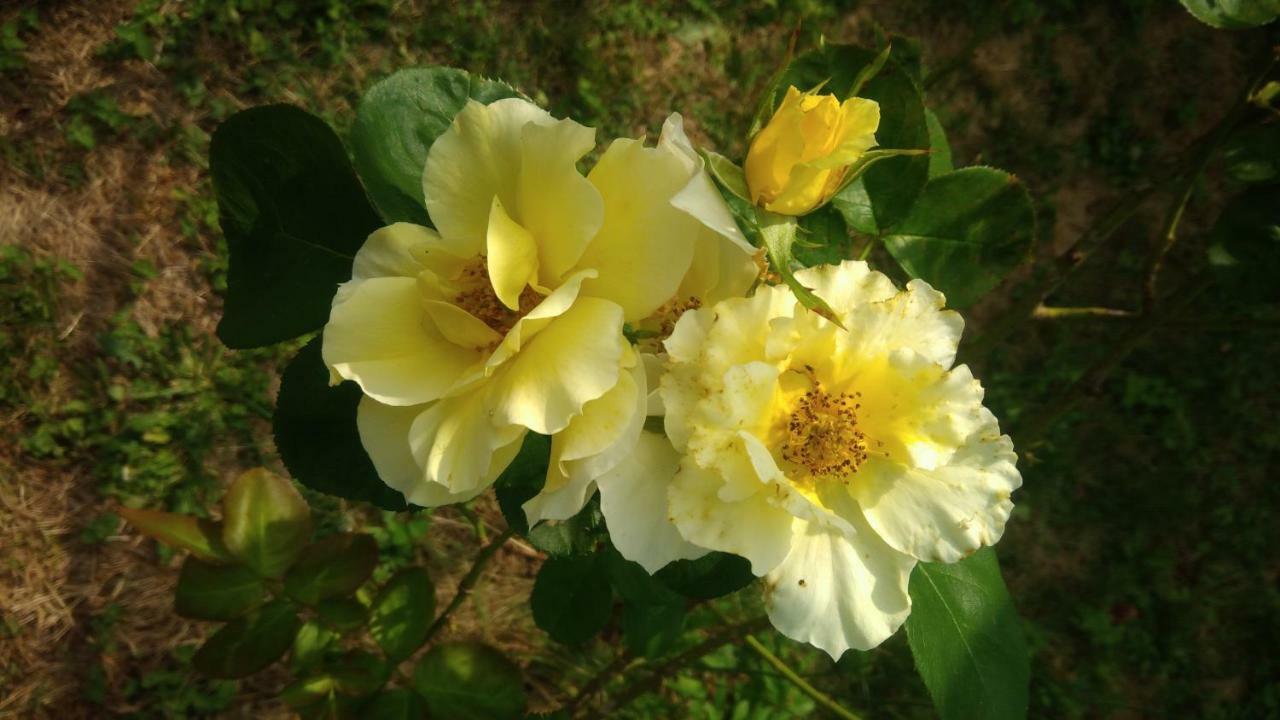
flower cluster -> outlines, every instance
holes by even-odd
[[[1011,443],[983,403],[982,388],[965,366],[953,366],[963,323],[932,287],[917,279],[902,290],[860,261],[801,270],[795,278],[832,308],[834,318],[807,311],[788,286],[760,284],[759,252],[747,241],[675,114],[666,121],[655,147],[634,139],[614,139],[585,176],[578,167],[595,146],[595,131],[516,98],[466,105],[429,150],[423,174],[426,209],[435,229],[401,222],[375,231],[356,255],[351,280],[339,287],[323,337],[323,355],[334,383],[352,379],[364,390],[357,420],[361,439],[381,478],[413,504],[433,506],[466,500],[484,491],[511,462],[529,431],[552,436],[545,487],[524,508],[530,522],[572,517],[597,490],[613,545],[652,573],[674,560],[720,551],[742,555],[765,581],[770,618],[783,633],[833,654],[875,646],[895,631],[909,614],[908,578],[917,561],[955,562],[1000,538],[1020,480]],[[790,88],[772,121],[754,138],[744,168],[752,202],[772,213],[800,216],[829,200],[857,159],[874,146],[880,107],[859,97],[843,101]]]

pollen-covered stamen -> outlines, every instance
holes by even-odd
[[[811,386],[799,399],[787,422],[786,439],[781,450],[782,458],[803,467],[814,477],[846,477],[854,473],[868,456],[866,437],[858,426],[859,393],[828,393],[814,376],[812,369],[806,366],[806,374],[810,378]]]
[[[519,299],[519,310],[511,310],[497,296],[489,277],[485,258],[481,257],[463,269],[456,283],[462,288],[453,299],[454,304],[483,322],[497,333],[504,336],[514,326],[517,321],[540,303],[544,297],[532,288],[526,286]]]

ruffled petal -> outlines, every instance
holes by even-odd
[[[440,398],[471,367],[481,361],[477,352],[454,344],[444,337],[426,315],[416,279],[403,277],[382,277],[345,283],[336,297],[324,332],[322,354],[325,362],[339,377],[357,381],[366,394],[386,405],[416,405]]]
[[[410,223],[395,223],[375,230],[357,252],[353,264],[352,280],[357,280],[381,277],[416,277],[426,269],[436,274],[451,275],[457,272],[467,260],[452,254],[451,249],[434,230]]]
[[[597,479],[601,496],[601,508],[613,544],[625,558],[638,563],[652,574],[671,562],[681,559],[695,559],[709,552],[685,540],[668,517],[668,488],[679,466],[679,456],[664,437],[655,433],[643,432],[634,445],[632,453],[623,461]]]
[[[573,274],[529,312],[518,320],[486,362],[486,369],[491,373],[499,366],[511,359],[538,333],[555,319],[566,312],[576,302],[583,282],[595,276],[595,270],[583,270]]]
[[[543,434],[555,434],[565,429],[573,417],[581,413],[585,404],[602,396],[617,383],[622,370],[620,364],[624,349],[620,342],[622,327],[622,309],[613,303],[595,298],[580,298],[569,309],[548,324],[495,374],[492,380],[495,423],[519,425]]]
[[[907,584],[916,559],[897,552],[881,541],[865,523],[857,524],[852,538],[808,523],[797,523],[789,554],[767,577],[766,604],[771,622],[784,636],[822,648],[836,660],[848,649],[867,650],[877,646],[895,632],[907,618],[912,606]]]
[[[509,216],[499,198],[495,197],[492,204],[487,233],[486,247],[488,272],[495,294],[504,305],[513,310],[519,310],[520,295],[528,285],[536,283],[538,275],[538,248],[534,238],[528,231]]]
[[[855,331],[843,336],[839,352],[846,363],[864,362],[903,349],[911,350],[944,368],[950,368],[954,361],[964,325],[963,319],[959,313],[945,309],[945,296],[921,280],[916,279],[909,282],[904,290],[878,302],[860,304],[845,315],[846,326]]]
[[[668,489],[669,516],[685,540],[705,548],[736,554],[750,560],[753,574],[761,576],[773,570],[786,556],[790,548],[793,518],[783,509],[771,504],[762,492],[735,502],[727,502],[718,494],[725,483],[717,471],[704,469],[687,460],[682,462]]]
[[[362,442],[380,478],[390,487],[401,492],[409,503],[429,507],[467,501],[482,491],[483,487],[461,493],[452,493],[444,486],[427,479],[423,470],[414,457],[409,441],[413,421],[426,409],[422,406],[401,407],[384,405],[366,396],[361,399],[357,413],[357,427]]]
[[[604,216],[604,203],[599,191],[577,170],[577,162],[594,148],[595,131],[566,118],[548,125],[533,124],[525,126],[522,141],[523,171],[520,178],[519,221],[537,241],[539,276],[541,285],[554,286],[575,266],[587,245],[600,229]]]
[[[423,179],[425,202],[430,218],[443,237],[456,248],[458,256],[469,257],[481,254],[484,247],[493,199],[497,196],[508,209],[518,207],[524,128],[528,123],[548,124],[555,123],[549,113],[524,99],[512,98],[495,101],[487,106],[469,100],[449,127],[432,145],[428,153]]]
[[[951,454],[946,464],[928,470],[874,458],[861,467],[849,487],[867,520],[884,541],[899,551],[926,562],[957,562],[982,547],[994,544],[1002,535],[1013,506],[1010,494],[1022,484],[1010,438],[1000,434],[997,420],[983,408],[983,427]]]

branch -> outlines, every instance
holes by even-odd
[[[1137,315],[1133,311],[1103,307],[1054,307],[1042,305],[1036,307],[1032,314],[1033,318],[1048,320],[1087,317],[1122,318],[1132,318]]]
[[[455,593],[449,604],[440,614],[428,629],[424,643],[429,642],[439,631],[443,629],[451,615],[469,596],[488,562],[496,553],[514,534],[514,530],[509,528],[487,545],[481,549],[467,574],[461,580]]]
[[[846,720],[862,720],[859,716],[845,708],[830,697],[815,688],[795,672],[783,661],[770,651],[754,637],[748,634],[745,638],[747,645],[757,652],[767,662],[780,672],[784,677],[812,699],[828,709],[837,716]]]

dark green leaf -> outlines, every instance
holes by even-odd
[[[215,522],[186,515],[157,511],[122,507],[118,511],[119,515],[132,524],[141,532],[174,549],[189,551],[196,557],[207,562],[222,564],[234,563],[235,559],[223,543],[221,525]]]
[[[519,668],[498,651],[486,645],[470,642],[453,642],[434,646],[420,661],[414,672],[414,689],[424,698],[431,720],[511,720],[522,717],[526,701]]]
[[[1268,123],[1247,128],[1234,135],[1225,146],[1223,153],[1227,174],[1236,181],[1246,183],[1256,183],[1273,182],[1280,178],[1280,123]]]
[[[328,320],[331,299],[338,284],[350,278],[353,257],[368,235],[381,224],[356,176],[338,137],[322,120],[291,105],[270,105],[239,112],[222,123],[211,138],[210,169],[230,256],[227,293],[217,334],[228,347],[241,348],[269,345],[316,330]]]
[[[944,130],[934,111],[925,108],[925,115],[931,151],[928,166],[928,177],[933,178],[953,171],[954,167],[951,149]]]
[[[749,585],[755,578],[750,569],[750,563],[742,557],[722,552],[713,552],[694,560],[679,560],[668,565],[654,575],[658,580],[677,592],[687,597],[702,600],[714,599],[737,591]]]
[[[361,714],[363,720],[421,720],[426,717],[426,704],[416,693],[406,689],[398,688],[378,693],[363,710]]]
[[[640,564],[625,559],[611,547],[608,554],[608,569],[612,587],[623,600],[623,629],[628,648],[635,654],[651,658],[660,656],[675,645],[681,635],[687,610],[687,600],[651,576]]]
[[[322,661],[329,650],[335,647],[339,636],[336,632],[324,627],[315,621],[309,621],[300,628],[295,637],[292,649],[291,664],[295,671],[302,672],[317,666]]]
[[[536,624],[558,642],[566,644],[579,644],[597,635],[608,622],[612,608],[612,597],[605,554],[596,554],[587,556],[550,557],[539,570],[530,599],[531,608]]]
[[[471,76],[465,71],[443,67],[401,70],[372,86],[361,100],[351,134],[351,139],[356,165],[374,203],[387,223],[399,221],[429,224],[424,202],[422,177],[429,148],[448,127],[470,98],[486,104],[499,99],[518,96],[517,92],[505,83]]]
[[[285,589],[290,596],[308,605],[315,605],[324,599],[352,594],[368,579],[377,563],[378,557],[377,543],[368,534],[341,533],[320,540],[307,548],[285,576]]]
[[[256,673],[279,659],[290,647],[297,633],[300,622],[292,607],[285,601],[273,601],[248,615],[232,621],[209,638],[193,657],[193,666],[206,675],[218,678],[240,678]]]
[[[246,472],[234,481],[223,499],[223,541],[231,552],[256,572],[265,577],[279,577],[289,568],[309,542],[312,530],[309,506],[291,483],[259,467]]]
[[[817,210],[799,218],[800,231],[793,249],[793,255],[800,264],[807,267],[823,264],[837,264],[852,257],[852,240],[847,227],[839,212],[830,205],[825,205]]]
[[[994,550],[987,548],[956,564],[920,563],[913,572],[910,583],[912,610],[905,625],[914,660],[942,720],[1002,720],[1026,717],[1028,702],[1029,661],[1021,624],[1002,578]]]
[[[206,563],[193,556],[186,558],[175,591],[175,612],[182,617],[210,620],[232,620],[257,606],[263,597],[265,590],[262,580],[249,568],[241,565],[214,565]]]
[[[770,213],[761,213],[769,219],[762,220],[762,236],[771,268],[777,272],[803,306],[836,324],[842,326],[838,316],[825,300],[817,295],[794,275],[794,247],[798,230],[798,225],[793,218],[777,216]]]
[[[331,698],[336,691],[336,681],[328,675],[320,675],[300,679],[288,686],[278,694],[279,699],[291,708],[300,709],[314,705]]]
[[[1216,28],[1234,30],[1253,28],[1270,23],[1280,15],[1280,3],[1273,0],[1180,0],[1185,8],[1195,17],[1202,22]]]
[[[425,569],[418,567],[410,567],[394,575],[382,589],[371,606],[369,632],[392,661],[398,661],[408,657],[424,642],[435,612],[435,590],[429,575]]]
[[[361,442],[356,423],[357,410],[362,394],[358,385],[351,381],[330,387],[329,373],[321,357],[322,337],[317,336],[299,351],[283,373],[273,424],[276,446],[289,472],[302,484],[320,492],[352,500],[369,502],[385,510],[402,510],[407,507],[402,494],[389,487],[380,479]]]
[[[970,305],[992,288],[1009,272],[1028,257],[1035,233],[1033,208],[1026,189],[1016,178],[1002,171],[982,166],[955,171],[930,180],[909,215],[885,240],[885,246],[911,277],[923,279],[945,294],[951,307],[962,308]]]
[[[527,517],[522,506],[541,491],[545,483],[547,469],[550,458],[551,436],[528,432],[517,455],[509,466],[500,474],[495,483],[495,491],[500,508],[509,526],[522,536],[529,535]]]
[[[600,511],[598,493],[592,497],[578,514],[564,521],[545,521],[540,523],[528,533],[528,539],[534,547],[553,556],[581,555],[593,553],[604,530],[603,517]]]
[[[349,696],[362,696],[371,694],[381,688],[389,678],[392,669],[379,657],[366,651],[352,650],[324,664],[328,675],[333,678],[338,691]]]
[[[327,626],[339,631],[344,632],[356,629],[362,626],[368,618],[369,612],[367,608],[354,598],[340,597],[322,601],[315,607],[319,620]]]
[[[1212,231],[1213,244],[1210,250],[1210,261],[1217,277],[1236,298],[1248,301],[1270,302],[1280,299],[1280,286],[1275,281],[1280,272],[1280,185],[1256,186],[1232,199],[1222,211]]]

